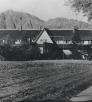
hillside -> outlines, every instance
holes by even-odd
[[[0,29],[20,29],[21,28],[21,24],[22,24],[22,28],[24,29],[28,29],[39,28],[41,25],[42,24],[45,22],[36,17],[32,15],[26,13],[11,11],[13,10],[9,10],[0,14]]]
[[[35,16],[32,15],[27,13],[19,12],[11,10],[9,10],[0,14],[0,29],[20,29],[22,24],[22,28],[25,29],[40,29],[40,27],[47,27],[53,29],[72,29],[73,27],[73,26],[77,25],[82,29],[92,29],[92,25],[90,25],[87,23],[82,22],[80,21],[69,19],[63,18],[59,18],[51,19],[47,21],[44,21]]]
[[[92,25],[89,24],[84,22],[71,19],[63,18],[54,18],[56,19],[51,19],[46,22],[45,25],[49,28],[55,29],[53,28],[62,29],[73,29],[73,27],[77,25],[80,29],[92,29]]]

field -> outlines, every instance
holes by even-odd
[[[20,62],[0,62],[0,102],[15,102],[20,101],[24,99],[28,98],[28,100],[37,100],[54,99],[60,99],[64,97],[66,98],[70,98],[78,93],[83,90],[92,85],[92,62],[90,61],[75,61],[69,60],[71,61],[38,61]]]

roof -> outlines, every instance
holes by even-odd
[[[67,40],[72,40],[73,34],[74,36],[74,31],[72,30],[49,30],[47,31],[51,37],[55,40],[62,40],[60,39]],[[79,35],[81,40],[92,40],[92,30],[78,30]]]
[[[12,39],[10,35],[8,34],[2,37],[3,40],[8,40]]]
[[[32,39],[37,38],[35,37],[39,34],[40,30],[23,30],[21,31],[17,30],[0,30],[0,39],[4,39],[7,35],[8,36],[12,39],[21,39],[25,37],[30,37]]]
[[[15,30],[6,30],[2,29],[4,30],[0,30],[0,39],[4,39],[3,38],[8,35],[9,36],[11,36],[8,38],[17,39],[21,39],[25,37],[28,38],[30,37],[32,39],[37,39],[38,38],[41,33],[42,35],[42,30],[36,30],[38,29],[32,30],[28,29],[30,30],[21,30],[23,31]],[[55,30],[54,28],[53,30],[51,29],[52,30],[46,29],[45,29],[50,36],[53,40],[62,40],[60,39],[68,40],[72,40],[73,34],[73,30],[67,30],[69,29],[64,30],[60,29],[61,30],[57,29]],[[92,30],[79,30],[79,35],[82,41],[83,40],[92,40]]]
[[[50,30],[46,29],[45,27],[43,30],[41,30],[37,37],[36,36],[35,42],[38,40],[43,33],[45,31],[46,31],[53,42],[54,42],[53,37],[52,39]]]
[[[54,39],[52,40],[71,40],[73,35],[72,31],[73,32],[72,30],[51,30],[49,31],[48,31],[50,36]]]
[[[92,40],[92,30],[79,30],[79,33],[81,40]]]
[[[37,36],[34,41],[36,42],[40,37],[45,30],[44,28],[43,30],[41,30]]]

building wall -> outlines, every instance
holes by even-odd
[[[15,44],[21,44],[21,40],[17,40],[16,39]]]
[[[44,42],[50,43],[54,43],[53,42],[50,37],[45,30],[37,41],[37,44],[44,44]]]
[[[56,41],[57,44],[72,44],[72,41],[68,40],[63,40],[65,41],[62,40]]]
[[[84,43],[84,45],[91,44],[92,44],[92,41],[84,41],[83,45]]]
[[[68,40],[70,41],[66,40],[62,41],[64,40],[62,40],[56,41],[57,44],[72,44],[72,41]],[[92,44],[92,41],[91,40],[87,41],[86,40],[82,40],[80,43],[80,44],[89,45],[87,44]]]

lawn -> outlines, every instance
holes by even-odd
[[[92,62],[90,61],[79,61],[67,60],[65,61],[58,60],[54,61],[37,61],[19,62],[0,62],[0,101],[5,102],[13,102],[20,101],[24,99],[28,98],[28,100],[38,100],[53,99],[70,98],[78,93],[83,90],[92,85]]]

